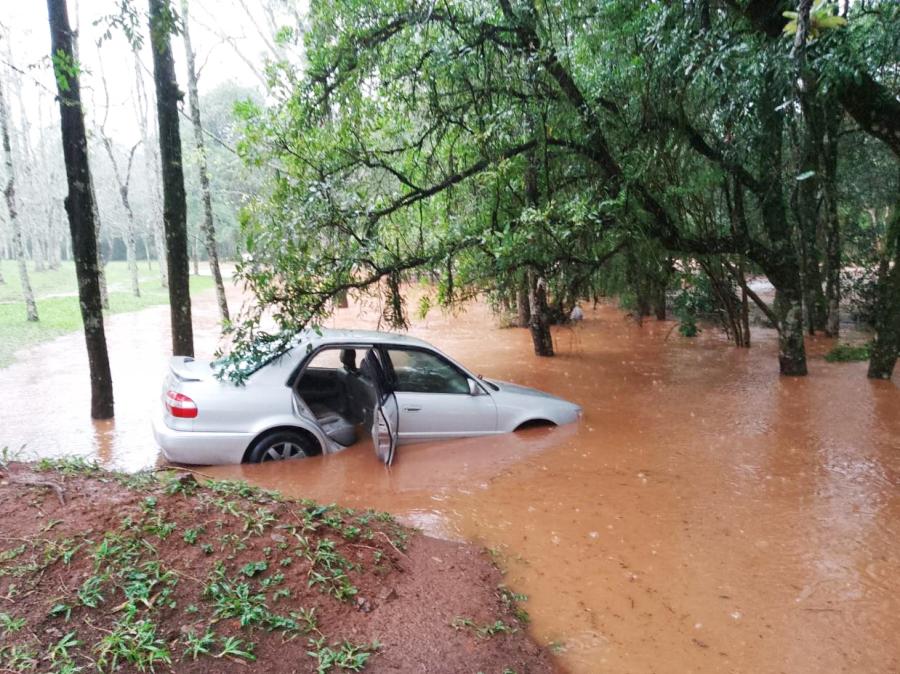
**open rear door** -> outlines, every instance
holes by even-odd
[[[362,368],[375,383],[376,391],[376,404],[373,416],[373,426],[371,430],[371,434],[376,455],[387,466],[391,465],[395,455],[397,439],[399,416],[399,410],[395,396],[390,390],[385,375],[384,369],[373,348],[367,355],[363,363]]]

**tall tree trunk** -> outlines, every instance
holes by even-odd
[[[547,281],[529,268],[526,276],[528,280],[529,308],[529,326],[536,355],[549,357],[554,355],[547,304]],[[538,180],[538,171],[537,158],[532,151],[528,156],[524,179],[526,202],[530,207],[535,208],[539,207],[540,195]]]
[[[97,275],[100,288],[102,309],[109,309],[109,299],[101,234],[101,221],[98,202],[92,174],[89,170],[87,175],[89,190],[91,194],[91,206],[93,211],[92,215],[95,232],[96,251],[98,256]],[[72,58],[75,63],[80,63],[79,30],[79,16],[76,0],[75,29],[70,31],[72,52]],[[89,154],[86,145],[85,152]]]
[[[71,31],[69,24],[65,0],[47,0],[51,38],[51,59],[54,66],[57,84],[63,148],[68,186],[68,195],[65,200],[70,226],[79,292],[79,299],[89,360],[91,383],[91,417],[99,419],[112,418],[114,410],[113,390],[106,343],[100,290],[96,234],[93,219],[93,210],[86,136],[77,71],[72,75],[74,60]]]
[[[186,56],[189,100],[195,143],[197,151],[202,203],[204,208],[203,231],[210,270],[214,280],[220,316],[223,322],[229,321],[229,314],[223,281],[219,263],[212,209],[210,186],[200,110],[194,53],[192,49],[190,36],[187,0],[182,0],[182,25]]]
[[[826,253],[825,257],[826,303],[827,311],[825,331],[828,336],[838,337],[840,329],[840,302],[841,294],[840,279],[842,262],[841,257],[841,236],[838,209],[837,181],[838,137],[842,114],[839,108],[826,104],[826,118],[822,157],[823,169],[823,179],[822,186],[825,226]]]
[[[177,85],[169,35],[174,29],[175,15],[168,0],[149,0],[149,19],[153,60],[163,184],[164,214],[173,354],[190,356],[194,354],[191,314],[186,208],[179,123],[178,102],[182,96]]]
[[[797,30],[792,50],[796,71],[794,82],[803,122],[800,142],[799,175],[797,179],[797,204],[796,213],[800,231],[801,267],[809,334],[814,334],[816,330],[824,329],[825,317],[825,308],[820,269],[820,256],[817,238],[817,202],[821,179],[819,167],[822,134],[821,105],[817,98],[815,78],[808,72],[806,50],[806,42],[809,34],[812,0],[800,0],[798,8]]]
[[[900,357],[900,198],[895,203],[893,216],[888,228],[884,255],[876,289],[875,334],[868,370],[868,377],[875,379],[891,379],[897,358]]]
[[[759,149],[759,163],[765,168],[765,186],[759,197],[763,220],[773,253],[765,259],[756,260],[763,268],[776,290],[773,308],[779,340],[779,356],[780,374],[788,376],[803,376],[807,374],[803,324],[802,289],[798,261],[788,220],[783,193],[782,153],[784,114],[781,110],[781,95],[777,88],[774,69],[770,67],[765,74],[759,98],[758,112],[762,133],[762,143]]]
[[[21,228],[21,224],[18,217],[15,192],[15,175],[8,126],[8,110],[4,94],[4,84],[0,80],[0,137],[4,154],[4,162],[7,179],[4,192],[9,218],[12,236],[13,251],[17,261],[22,293],[26,307],[26,317],[28,321],[34,322],[38,321],[38,314],[33,292],[30,283],[25,255],[25,250]]]
[[[547,281],[533,272],[529,271],[529,291],[530,319],[529,326],[534,349],[536,355],[548,357],[554,355],[554,351],[547,307]]]
[[[528,281],[527,276],[517,283],[516,292],[517,325],[520,327],[529,327],[531,316],[528,285]]]

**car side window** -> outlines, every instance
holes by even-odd
[[[447,361],[435,354],[413,349],[387,349],[394,374],[394,389],[399,392],[439,393],[469,394],[467,378]]]

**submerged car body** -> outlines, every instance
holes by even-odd
[[[324,330],[303,332],[286,353],[254,371],[241,386],[216,377],[216,363],[184,357],[173,357],[163,386],[162,403],[153,422],[154,435],[168,461],[197,464],[253,462],[337,452],[356,442],[360,429],[371,433],[376,453],[387,465],[392,462],[398,443],[505,433],[532,423],[568,424],[580,417],[580,406],[534,389],[480,378],[426,342],[412,337],[379,332],[350,330]]]

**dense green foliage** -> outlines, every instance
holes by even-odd
[[[544,330],[549,314],[535,297],[545,288],[561,316],[579,296],[629,289],[642,316],[661,304],[678,275],[707,275],[723,308],[725,329],[741,334],[739,312],[746,312],[745,274],[764,273],[777,289],[773,307],[757,302],[780,332],[782,372],[804,375],[803,310],[810,330],[823,329],[826,300],[835,297],[834,275],[847,261],[871,267],[893,254],[886,223],[897,196],[897,55],[900,51],[900,8],[892,2],[853,3],[846,23],[815,21],[805,42],[780,32],[791,4],[773,1],[672,3],[476,0],[454,3],[403,0],[312,2],[305,44],[308,67],[303,75],[272,65],[267,106],[248,102],[238,109],[247,126],[239,149],[248,162],[270,173],[273,179],[244,212],[247,257],[238,272],[261,302],[236,328],[235,365],[281,346],[291,333],[326,316],[343,292],[368,290],[383,293],[385,322],[400,327],[407,321],[401,286],[414,269],[438,280],[434,302],[445,304],[485,291],[507,306],[522,287],[532,298],[532,331]],[[279,334],[262,336],[259,321],[267,310],[274,314]],[[819,3],[816,16],[838,11]]]

